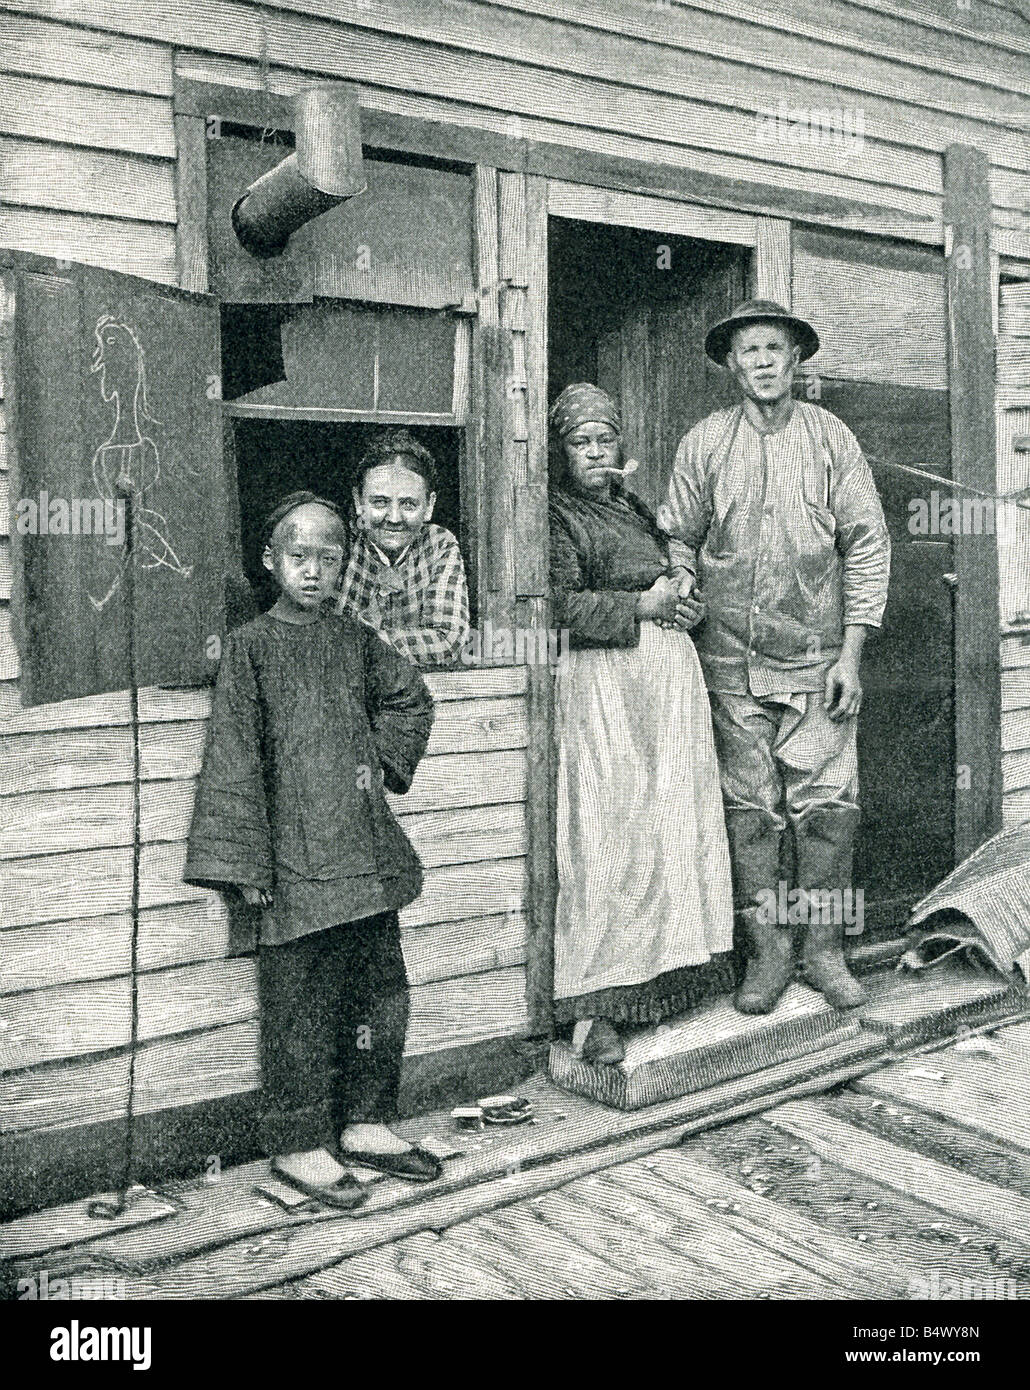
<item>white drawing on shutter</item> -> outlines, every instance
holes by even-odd
[[[98,318],[94,331],[96,343],[90,370],[99,375],[101,399],[115,405],[110,436],[97,448],[92,460],[92,474],[99,496],[115,502],[130,497],[132,505],[134,552],[141,569],[167,568],[187,579],[194,567],[182,565],[169,536],[167,518],[146,502],[160,476],[161,460],[156,442],[144,429],[160,423],[150,412],[147,390],[145,353],[131,325],[109,313]],[[117,571],[103,596],[88,595],[94,608],[100,612],[121,587],[131,551],[128,546],[119,554],[111,553]]]

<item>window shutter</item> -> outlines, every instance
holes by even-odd
[[[37,704],[150,684],[201,684],[211,679],[217,666],[228,576],[239,572],[223,460],[217,307],[211,298],[87,266],[0,255],[11,266],[14,289],[15,478],[14,493],[15,617],[22,663],[24,703]],[[118,497],[125,488],[132,527],[119,523]]]

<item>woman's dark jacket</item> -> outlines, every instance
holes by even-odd
[[[556,486],[551,493],[549,507],[550,541],[550,569],[554,625],[568,630],[572,647],[630,647],[638,644],[640,632],[636,609],[639,593],[650,588],[658,576],[668,570],[667,545],[650,510],[634,495],[615,485],[608,497],[589,497]]]

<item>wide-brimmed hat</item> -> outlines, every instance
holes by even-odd
[[[781,305],[773,301],[764,299],[750,299],[737,306],[730,315],[717,323],[708,330],[704,345],[707,356],[720,365],[724,365],[733,334],[737,329],[753,323],[768,322],[782,323],[792,329],[800,349],[800,360],[807,360],[818,351],[820,343],[817,333],[808,322],[790,313]]]

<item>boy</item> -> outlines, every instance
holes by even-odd
[[[354,618],[332,614],[329,605],[345,556],[346,530],[335,505],[304,491],[287,497],[268,519],[263,564],[274,575],[279,593],[272,608],[228,637],[220,667],[190,835],[185,880],[204,887],[237,887],[247,902],[263,909],[259,940],[263,1089],[263,1141],[275,1175],[323,1202],[346,1209],[360,1204],[363,1190],[343,1164],[351,1160],[412,1181],[429,1181],[441,1173],[436,1159],[395,1136],[387,1126],[396,1104],[409,996],[396,912],[421,891],[421,865],[387,805],[382,788],[405,793],[424,750],[432,724],[433,704],[418,671]]]

